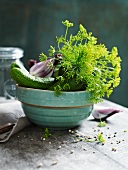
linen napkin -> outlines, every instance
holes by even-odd
[[[29,126],[31,123],[26,117],[24,113],[20,102],[16,100],[10,100],[5,103],[0,103],[0,142],[6,142],[11,136],[27,126]]]

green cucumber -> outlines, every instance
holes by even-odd
[[[30,74],[25,68],[23,69],[17,66],[19,65],[15,64],[17,65],[13,64],[11,68],[10,73],[11,77],[16,83],[17,84],[21,86],[33,88],[39,89],[43,89],[45,90],[47,89],[54,84],[54,81],[55,79],[51,77],[47,78],[43,78],[37,77],[30,75]]]
[[[25,66],[17,62],[13,62],[11,65],[10,69],[11,67],[11,69],[17,67],[15,68],[20,68],[21,69],[28,74],[29,73],[25,67],[23,67]]]
[[[13,62],[11,65],[10,69],[11,67],[11,69],[15,67],[20,68],[22,67],[16,62]]]

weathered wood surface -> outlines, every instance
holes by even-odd
[[[33,170],[37,169],[48,170],[82,170],[86,169],[104,170],[124,170],[128,169],[128,109],[108,101],[104,101],[101,105],[103,105],[122,109],[124,111],[109,118],[105,127],[97,127],[98,122],[97,122],[91,117],[83,122],[80,126],[71,130],[73,131],[78,130],[82,134],[93,137],[103,131],[103,136],[106,140],[105,144],[93,142],[82,142],[84,141],[74,142],[75,135],[67,130],[61,131],[50,131],[51,136],[45,140],[43,140],[44,129],[40,129],[42,128],[32,125],[24,129],[10,138],[8,142],[0,144],[0,170]]]

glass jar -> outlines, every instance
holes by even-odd
[[[19,60],[23,57],[24,50],[23,52],[23,49],[16,47],[0,47],[0,97],[3,97],[7,99],[14,99],[16,95],[16,91],[15,82],[11,79],[10,74],[10,67],[12,63],[13,62],[17,62],[21,64],[23,63]]]

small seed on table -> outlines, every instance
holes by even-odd
[[[116,148],[111,148],[113,149],[111,150],[115,152],[116,150]]]
[[[59,146],[58,149],[61,149],[61,146]]]
[[[56,165],[58,162],[59,161],[53,161],[52,165]]]
[[[37,168],[43,167],[43,163],[39,163],[37,166]]]
[[[70,154],[73,154],[74,152],[74,150],[71,150]]]

